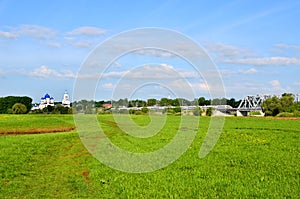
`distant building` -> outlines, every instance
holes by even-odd
[[[70,108],[70,106],[71,102],[70,102],[68,93],[66,90],[63,96],[62,102],[62,106]]]
[[[109,109],[112,108],[112,104],[103,104],[103,106],[105,109]]]
[[[45,96],[41,98],[41,103],[40,101],[39,109],[41,109],[41,110],[48,106],[54,106],[54,98],[52,97],[47,93],[46,95],[45,93]]]
[[[31,108],[32,111],[37,110],[39,110],[39,106],[37,104],[33,104],[35,105]]]

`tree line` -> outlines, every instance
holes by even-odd
[[[32,98],[25,96],[8,96],[6,97],[0,97],[0,114],[16,114],[39,113],[44,113],[67,114],[79,112],[80,113],[94,113],[98,109],[103,109],[103,107],[105,112],[104,104],[112,104],[115,108],[126,107],[136,107],[159,106],[163,106],[174,107],[176,108],[170,109],[166,109],[166,113],[176,112],[174,113],[180,112],[177,107],[182,106],[201,106],[216,105],[220,104],[222,105],[226,104],[231,106],[236,109],[242,100],[235,100],[234,98],[228,99],[224,98],[220,99],[212,99],[212,100],[202,97],[193,100],[189,100],[182,98],[171,99],[167,98],[161,98],[160,100],[152,98],[145,100],[138,100],[140,99],[133,100],[123,99],[107,101],[101,100],[103,101],[90,101],[86,100],[76,101],[71,104],[72,108],[63,107],[60,103],[55,103],[55,106],[49,106],[41,110],[37,110],[31,111],[32,105]],[[280,98],[275,96],[264,101],[262,105],[262,109],[266,116],[300,117],[300,102],[295,102],[293,95],[288,93],[284,93]],[[198,114],[198,110],[194,110],[195,114],[194,115]],[[142,112],[146,113],[147,111],[145,108]]]
[[[0,114],[17,114],[38,113],[43,113],[47,114],[51,113],[56,114],[67,114],[72,113],[72,109],[70,108],[64,107],[60,104],[55,102],[55,106],[48,106],[41,110],[39,109],[32,111],[31,108],[33,107],[32,100],[33,99],[27,96],[8,96],[6,97],[0,97]]]
[[[300,117],[300,102],[295,102],[295,100],[292,94],[287,93],[283,93],[281,98],[279,98],[276,96],[275,96],[264,101],[262,105],[263,111],[265,114],[265,116],[272,116],[291,117]]]
[[[9,96],[5,97],[1,97],[0,100],[0,114],[9,114],[13,113],[18,114],[24,114],[28,113],[31,109],[32,105],[32,99],[29,97],[25,96],[19,97],[21,96]]]

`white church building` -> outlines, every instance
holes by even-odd
[[[62,106],[70,108],[70,105],[71,103],[69,99],[69,95],[67,91],[66,90],[63,96],[62,102]]]
[[[40,102],[39,109],[43,109],[48,106],[54,106],[54,98],[52,97],[47,93],[44,97],[42,97]]]
[[[39,105],[36,105],[32,107],[32,110],[36,110],[39,109],[41,110],[48,106],[53,106],[53,107],[55,106],[54,102],[54,98],[52,97],[47,93],[48,94],[46,94],[41,98],[40,103]],[[71,103],[69,99],[69,95],[67,91],[65,91],[63,97],[62,102],[62,106],[70,108],[70,105]]]

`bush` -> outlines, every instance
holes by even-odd
[[[196,116],[200,116],[202,112],[200,108],[198,107],[193,110],[193,115]]]
[[[135,114],[136,110],[132,109],[130,109],[129,112],[129,114]]]
[[[258,111],[250,111],[249,114],[251,116],[255,116],[260,115],[262,114]]]
[[[283,112],[276,115],[278,117],[292,117],[295,115],[293,113]]]
[[[137,110],[136,112],[135,110],[135,115],[143,115],[143,112],[141,110]]]
[[[300,117],[300,111],[295,110],[293,114],[294,114],[294,117]]]
[[[24,104],[20,103],[15,103],[12,108],[12,113],[15,114],[23,114],[27,113],[27,108]]]
[[[206,111],[206,116],[212,116],[213,110],[212,106],[211,108],[210,106]]]
[[[142,113],[147,114],[149,111],[150,110],[146,107],[143,107],[141,110]]]

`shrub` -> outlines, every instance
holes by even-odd
[[[15,103],[12,108],[12,113],[15,114],[23,114],[27,113],[27,108],[24,104],[20,103]]]
[[[276,115],[278,117],[292,117],[295,115],[293,113],[283,112]]]
[[[295,110],[293,114],[294,114],[294,117],[300,117],[300,111]]]
[[[149,111],[150,110],[146,107],[143,107],[141,110],[142,113],[147,114]]]
[[[211,108],[210,106],[206,111],[206,116],[212,116],[213,110],[212,106]]]
[[[260,115],[262,114],[258,111],[252,111],[248,113],[250,114],[248,115],[253,116]]]
[[[193,115],[196,116],[200,116],[202,112],[200,108],[198,107],[193,110]]]
[[[135,115],[142,115],[144,113],[140,110],[137,110],[135,113]]]

